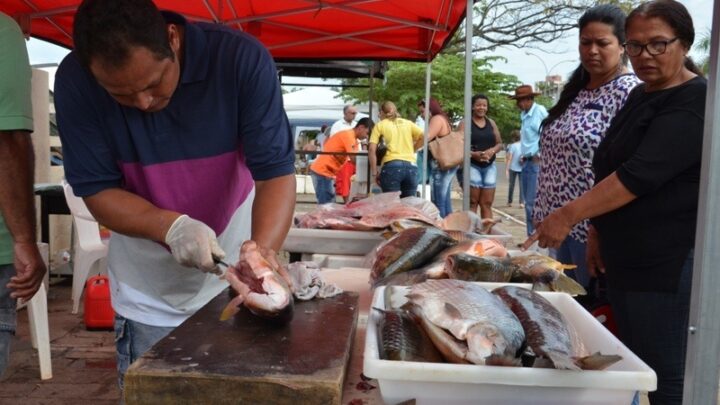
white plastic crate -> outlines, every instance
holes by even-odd
[[[617,354],[623,357],[621,361],[602,371],[579,371],[453,364],[392,361],[379,359],[376,323],[376,316],[369,316],[364,355],[364,375],[378,380],[383,400],[387,403],[396,403],[414,398],[417,404],[530,404],[534,405],[553,404],[630,404],[636,391],[654,391],[656,387],[656,374],[591,315],[566,293],[540,293],[553,304],[577,330],[590,353],[599,351],[605,354]],[[372,303],[374,307],[383,308],[383,287],[376,289]]]
[[[314,253],[316,254],[302,254],[301,259],[303,261],[311,261],[317,263],[319,267],[337,269],[346,267],[351,268],[362,268],[367,267],[365,263],[365,256],[357,255],[337,255]]]
[[[380,232],[316,229],[310,229],[291,227],[283,244],[282,250],[295,253],[305,253],[310,254],[315,253],[341,255],[364,255],[368,253],[377,245],[384,240]],[[512,246],[512,235],[506,232],[496,225],[492,229],[491,234],[481,236],[483,237],[497,240],[507,247]]]

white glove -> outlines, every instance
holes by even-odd
[[[201,222],[191,218],[187,215],[181,215],[172,224],[165,237],[165,242],[170,248],[173,256],[177,262],[184,266],[197,268],[204,272],[211,272],[217,274],[223,274],[213,259],[224,259],[225,253],[220,247],[217,241],[215,232],[205,224]]]

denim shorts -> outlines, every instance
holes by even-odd
[[[8,264],[4,265],[0,265],[0,377],[9,363],[10,345],[16,329],[17,300],[10,297],[11,290],[5,286],[16,273],[15,268],[13,264]]]
[[[475,165],[470,164],[470,186],[474,188],[481,188],[492,189],[496,187],[497,171],[495,162],[486,167],[482,168]]]

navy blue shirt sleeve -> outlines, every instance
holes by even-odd
[[[95,194],[105,189],[121,187],[122,175],[106,136],[103,132],[102,114],[98,103],[92,102],[102,98],[103,94],[97,94],[97,86],[93,86],[89,75],[79,63],[74,54],[70,53],[64,59],[56,72],[54,96],[58,128],[63,148],[65,176],[77,196],[83,197]]]
[[[247,47],[238,53],[238,66],[242,67],[239,71],[238,83],[239,87],[239,131],[242,136],[242,143],[247,165],[251,172],[254,180],[260,181],[294,173],[294,142],[290,127],[284,108],[282,94],[276,68],[268,51],[254,38],[246,43]]]

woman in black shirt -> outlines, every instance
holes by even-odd
[[[617,114],[595,154],[593,165],[597,184],[591,190],[546,217],[526,245],[537,239],[541,247],[556,247],[562,242],[574,224],[589,217],[594,227],[589,236],[587,255],[591,272],[596,269],[607,274],[608,294],[623,342],[655,371],[658,377],[658,390],[649,394],[651,403],[682,403],[682,396],[694,243],[698,198],[706,92],[706,81],[687,55],[694,40],[693,21],[683,4],[668,0],[658,0],[642,4],[629,15],[626,22],[626,42],[624,46],[638,77],[645,82],[631,92],[624,107]]]
[[[470,164],[470,210],[475,213],[480,206],[480,216],[484,219],[492,219],[492,204],[494,200],[497,175],[495,156],[502,148],[501,135],[495,122],[486,115],[490,107],[488,97],[482,94],[478,94],[472,97],[472,115]],[[458,131],[464,131],[464,119],[458,127]],[[462,185],[462,172],[458,171],[459,181]]]

